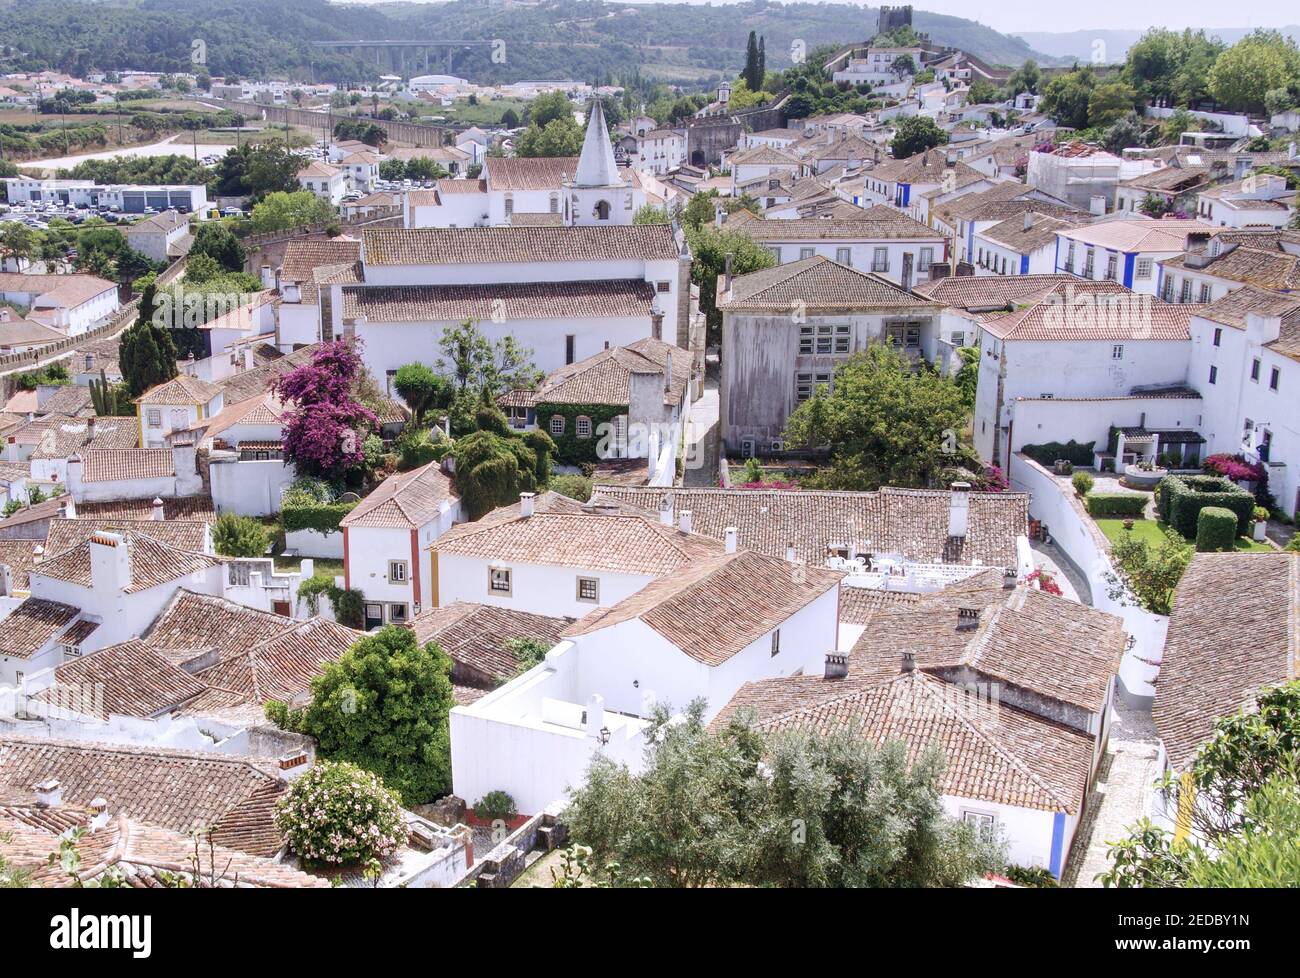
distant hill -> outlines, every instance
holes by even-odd
[[[545,0],[527,5],[503,0],[454,0],[444,3],[333,4],[317,0],[0,0],[0,19],[5,25],[0,67],[8,71],[53,68],[75,74],[130,68],[164,71],[190,70],[191,42],[197,38],[206,42],[208,70],[215,75],[233,73],[241,77],[282,76],[298,80],[365,81],[400,65],[377,62],[374,50],[349,53],[321,50],[312,41],[407,39],[505,40],[505,61],[493,61],[488,48],[434,52],[429,71],[448,71],[485,83],[564,78],[598,82],[628,77],[635,72],[669,81],[705,82],[742,67],[747,36],[752,29],[765,37],[768,69],[789,67],[794,43],[802,40],[806,50],[868,39],[875,31],[878,9],[850,4],[751,2],[723,5],[605,3],[600,0]],[[1018,65],[1035,54],[1029,44],[969,20],[917,11],[914,26],[938,43],[954,46],[994,64]],[[422,56],[417,65],[407,61],[408,71],[424,69]]]
[[[1125,60],[1128,50],[1146,32],[1137,30],[1108,30],[1100,29],[1065,32],[1019,32],[1014,36],[1023,40],[1031,47],[1055,58],[1065,60],[1076,59],[1083,62],[1091,60],[1094,42],[1100,40],[1106,44],[1105,58],[1108,63],[1117,63]],[[1207,34],[1218,37],[1226,43],[1234,43],[1251,32],[1252,28],[1217,28],[1206,30]],[[1300,26],[1292,25],[1281,29],[1284,34],[1300,41]]]

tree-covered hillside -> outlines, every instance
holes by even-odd
[[[506,42],[504,62],[495,63],[488,48],[460,49],[449,60],[452,72],[486,83],[564,77],[590,81],[623,79],[637,73],[669,81],[698,82],[740,69],[748,35],[752,29],[765,38],[768,69],[788,68],[796,40],[806,48],[865,40],[874,33],[877,10],[848,4],[752,2],[720,6],[677,4],[620,5],[593,0],[557,0],[524,7],[500,0],[456,0],[446,3],[331,4],[320,0],[6,0],[0,3],[0,68],[15,70],[54,68],[80,75],[96,70],[189,70],[193,40],[205,42],[209,72],[243,77],[286,76],[299,80],[361,81],[374,77],[381,69],[372,50],[355,56],[319,49],[312,41],[359,39],[502,39]],[[929,32],[935,42],[955,46],[994,63],[1017,64],[1034,54],[1026,43],[965,19],[916,12],[916,29]],[[448,70],[444,53],[431,62],[430,71]]]

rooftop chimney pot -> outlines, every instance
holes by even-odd
[[[725,551],[728,553],[735,553],[737,549],[738,528],[734,527],[727,527],[724,531]]]
[[[679,531],[684,534],[688,534],[692,532],[693,522],[693,516],[691,510],[683,510],[679,515]]]
[[[522,492],[520,495],[520,515],[526,518],[534,515],[535,507],[535,493],[531,492]]]
[[[827,653],[825,659],[824,678],[828,680],[837,680],[846,678],[848,674],[848,658],[847,654],[837,652]]]

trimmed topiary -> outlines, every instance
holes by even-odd
[[[1203,508],[1209,506],[1227,509],[1235,514],[1237,521],[1235,536],[1248,534],[1256,502],[1253,495],[1228,479],[1217,476],[1169,476],[1161,480],[1156,490],[1162,518],[1188,540],[1196,539],[1198,529],[1198,515]]]
[[[1143,516],[1148,499],[1147,495],[1134,493],[1094,493],[1086,495],[1086,503],[1089,514],[1095,517],[1111,515],[1136,516]]]
[[[1072,484],[1079,496],[1086,497],[1092,491],[1094,484],[1094,480],[1090,473],[1081,471],[1073,473],[1072,480]]]
[[[1230,510],[1221,507],[1207,506],[1200,510],[1198,516],[1196,539],[1196,548],[1198,552],[1230,551],[1234,549],[1238,523],[1237,515]]]

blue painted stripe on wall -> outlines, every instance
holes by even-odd
[[[908,206],[910,202],[910,184],[902,184],[902,206]]]
[[[1028,254],[1021,255],[1020,270],[1020,274],[1024,275],[1028,274],[1029,268],[1029,263],[1030,259]]]
[[[1062,812],[1055,812],[1054,817],[1052,842],[1049,869],[1056,878],[1061,878],[1066,814]]]
[[[1060,271],[1059,257],[1060,247],[1060,237],[1058,234],[1055,239],[1055,247],[1053,269],[1054,273]]]
[[[1124,265],[1123,284],[1127,288],[1132,288],[1136,256],[1134,253],[1125,253]]]

